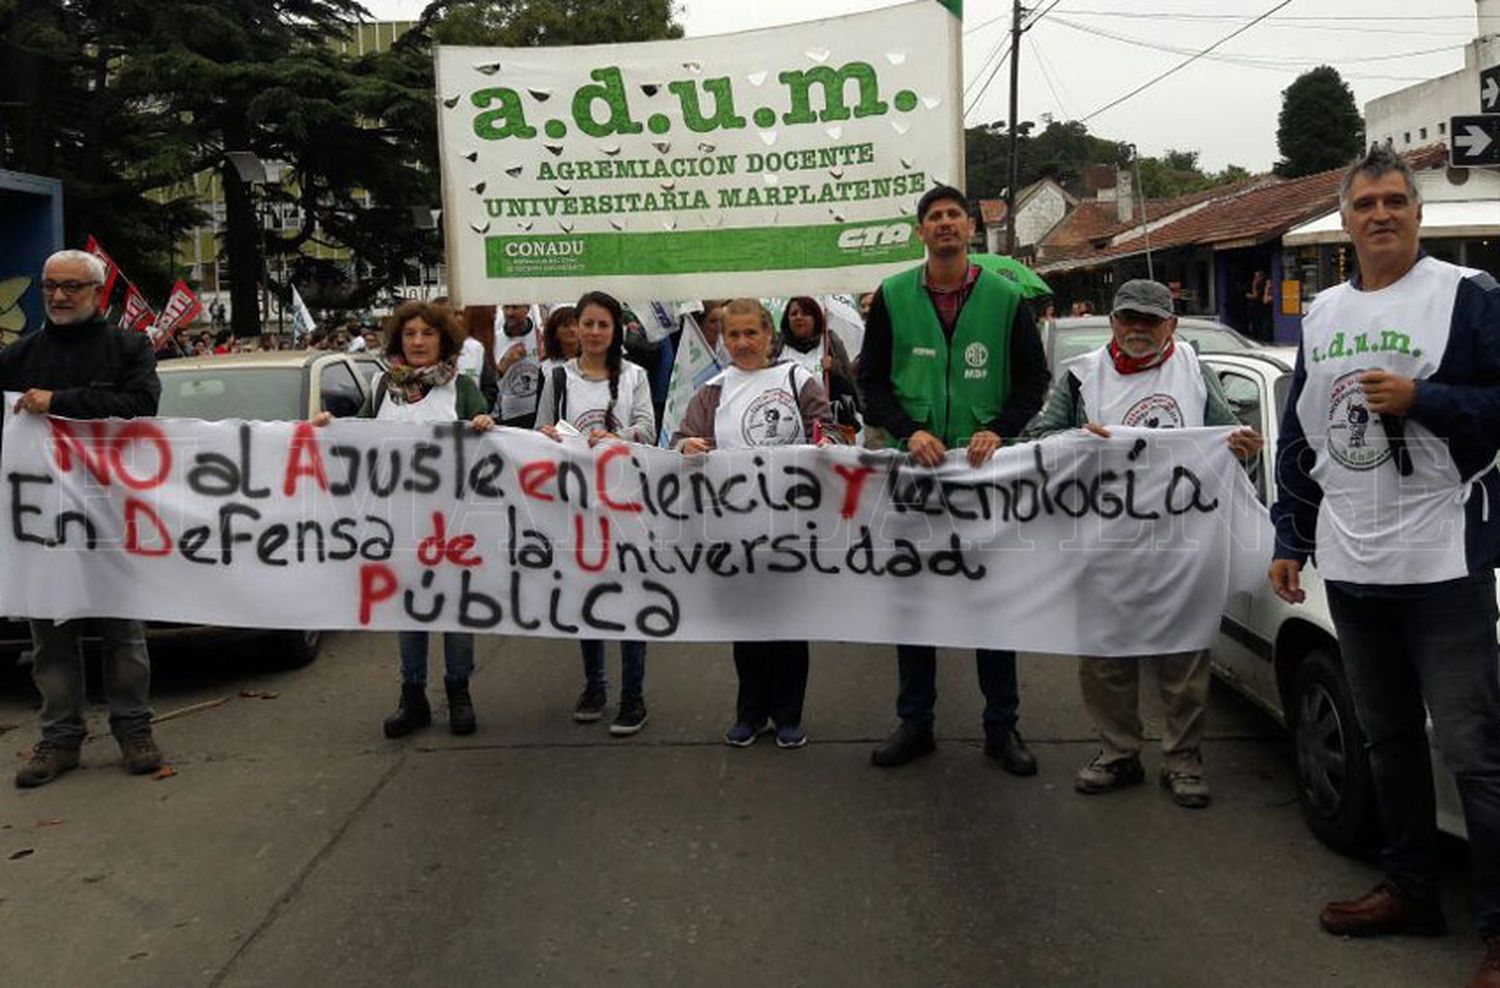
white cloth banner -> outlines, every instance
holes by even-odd
[[[474,432],[465,424],[402,424],[339,420],[319,431],[305,424],[155,420],[71,422],[11,412],[7,401],[0,488],[0,613],[59,620],[90,615],[266,627],[466,630],[532,636],[706,640],[809,639],[917,643],[1113,655],[1179,651],[1207,646],[1216,635],[1236,558],[1263,574],[1271,543],[1264,513],[1225,442],[1228,430],[1118,430],[1110,441],[1078,433],[1006,450],[976,471],[957,453],[932,471],[894,454],[807,447],[719,452],[692,459],[646,446],[557,443],[531,431]]]
[[[932,184],[960,182],[963,140],[959,18],[934,0],[916,1],[848,16],[727,35],[627,44],[554,48],[437,48],[436,77],[447,258],[452,291],[465,305],[606,290],[620,298],[674,299],[865,290],[923,258],[913,219],[916,202]]]

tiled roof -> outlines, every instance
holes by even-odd
[[[1276,238],[1290,228],[1335,208],[1342,167],[1291,180],[1258,179],[1174,200],[1157,200],[1150,203],[1149,214],[1170,217],[1163,225],[1151,228],[1149,238],[1153,252],[1189,246],[1226,247],[1257,244]],[[1108,229],[1085,216],[1080,228],[1099,231],[1088,237],[1050,238],[1037,269],[1041,273],[1088,267],[1144,252],[1146,239],[1138,234],[1097,249],[1086,246],[1105,237],[1115,238],[1138,227],[1139,222]],[[1446,161],[1447,148],[1436,146],[1416,150],[1404,156],[1414,169],[1438,167]],[[1201,207],[1172,220],[1171,214],[1201,202]],[[1174,203],[1175,209],[1156,209],[1159,202]],[[1113,208],[1113,203],[1095,204]]]

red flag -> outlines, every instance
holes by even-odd
[[[103,303],[107,308],[115,281],[119,273],[119,268],[112,259],[105,251],[94,236],[89,235],[86,240],[86,251],[94,255],[106,264],[107,271],[103,294]]]
[[[144,297],[132,283],[127,288],[127,292],[123,312],[119,323],[122,328],[145,332],[155,319],[156,313],[152,310]]]
[[[201,301],[185,282],[179,279],[175,284],[169,298],[149,331],[154,340],[164,336],[169,337],[180,328],[189,324],[203,309]]]

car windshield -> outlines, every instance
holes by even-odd
[[[302,390],[302,372],[300,367],[253,367],[239,368],[206,366],[197,369],[177,371],[161,370],[162,391],[158,415],[164,417],[194,418],[215,421],[228,419],[273,420],[296,420],[304,417]]]
[[[1097,327],[1082,327],[1057,331],[1055,345],[1056,351],[1052,356],[1053,368],[1059,367],[1068,360],[1104,345],[1112,337],[1108,324]],[[1247,348],[1247,344],[1239,337],[1231,332],[1210,327],[1179,324],[1176,336],[1194,346],[1196,351],[1203,354],[1241,351]]]

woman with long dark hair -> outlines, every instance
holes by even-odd
[[[569,436],[586,438],[591,446],[601,442],[622,441],[654,444],[656,427],[647,374],[640,366],[624,360],[624,314],[620,303],[606,293],[590,292],[581,297],[576,307],[580,348],[577,356],[552,369],[544,379],[537,417],[537,429],[558,442]],[[620,703],[609,733],[620,737],[638,732],[645,725],[647,713],[643,698],[646,643],[636,640],[621,640],[622,662]],[[572,713],[576,722],[595,722],[602,718],[607,699],[603,641],[583,639],[581,646],[586,683]]]
[[[817,376],[824,385],[827,398],[834,408],[837,424],[846,427],[845,436],[851,439],[859,424],[858,416],[859,402],[854,372],[846,349],[838,335],[829,331],[823,307],[813,298],[800,295],[789,300],[782,313],[777,356],[796,362]]]

